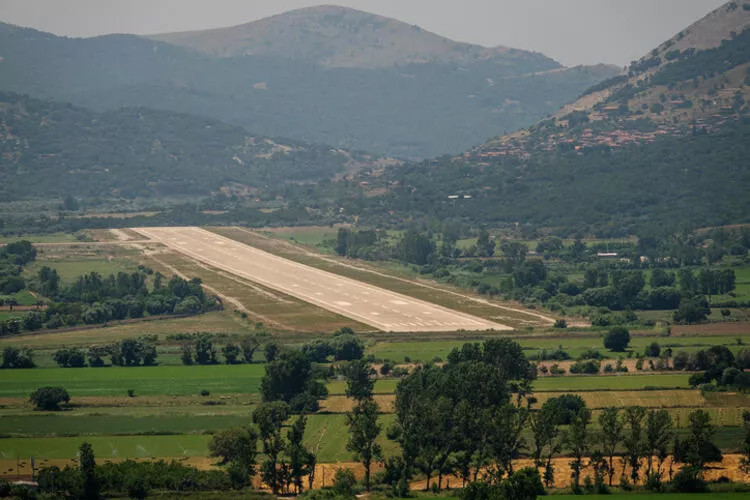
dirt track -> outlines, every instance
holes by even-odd
[[[467,330],[510,330],[510,327],[436,305],[285,259],[225,237],[194,227],[166,227],[162,228],[138,228],[133,231],[197,260],[326,309],[385,331],[424,332]]]

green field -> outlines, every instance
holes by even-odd
[[[21,312],[13,311],[14,312],[6,311],[0,311],[0,321],[5,321],[11,319],[17,318],[21,318],[26,314],[25,312]]]
[[[378,342],[368,348],[367,352],[380,359],[402,362],[406,356],[412,361],[428,362],[438,358],[445,360],[452,349],[459,348],[466,342],[475,342],[468,339],[464,341],[418,341],[396,342]],[[735,352],[742,349],[750,349],[750,331],[747,337],[734,335],[712,336],[687,336],[663,337],[655,335],[646,337],[640,336],[633,336],[628,350],[641,354],[653,342],[657,342],[662,349],[671,348],[674,353],[681,351],[691,352],[717,345],[725,345]],[[515,339],[522,347],[528,359],[533,359],[543,350],[551,352],[560,348],[574,358],[580,356],[584,351],[595,350],[611,358],[626,357],[628,353],[613,353],[604,348],[602,337],[590,334],[584,335],[555,336],[551,338],[539,337]],[[737,338],[744,339],[742,344],[738,344]]]
[[[33,264],[27,266],[24,270],[24,275],[28,277],[35,275],[41,267],[46,266],[56,269],[63,283],[70,283],[80,276],[88,273],[95,272],[103,276],[106,276],[120,272],[132,272],[136,270],[137,266],[134,262],[128,262],[121,260],[108,260],[104,258],[95,257],[84,259],[47,260],[38,258]]]
[[[200,434],[219,430],[235,426],[246,425],[250,422],[253,406],[243,408],[245,414],[227,415],[208,414],[208,411],[201,413],[202,407],[194,408],[195,414],[183,413],[172,414],[166,409],[161,414],[139,417],[124,415],[86,414],[81,416],[61,414],[35,414],[3,415],[0,425],[0,433],[5,436],[22,437],[37,437],[105,435],[172,434]],[[120,413],[125,413],[121,408]]]
[[[5,244],[22,240],[30,241],[32,243],[54,243],[77,242],[75,234],[56,232],[58,233],[40,234],[26,234],[18,236],[4,236],[0,235],[0,244]]]
[[[688,380],[691,374],[675,374],[633,375],[605,376],[601,375],[587,376],[542,377],[536,380],[533,385],[534,390],[541,391],[576,391],[599,390],[639,390],[650,387],[667,388],[674,388],[689,387]]]
[[[8,459],[32,457],[51,459],[60,459],[75,458],[79,445],[84,441],[90,442],[94,447],[97,458],[183,457],[208,456],[207,445],[211,438],[210,434],[189,433],[169,435],[97,435],[23,438],[13,437],[0,439],[0,458]],[[324,463],[354,460],[351,454],[346,449],[345,415],[309,415],[304,441],[307,446],[317,451],[319,462]],[[735,449],[738,441],[742,438],[742,429],[725,427],[718,429],[715,438],[716,444],[724,449]],[[378,438],[386,456],[397,453],[399,445],[389,440],[383,434]],[[380,422],[385,429],[393,422],[393,415],[382,415]],[[524,435],[528,443],[531,438],[530,431],[525,431]],[[239,425],[246,424],[248,420],[237,419]],[[686,430],[680,429],[680,435],[684,438]]]
[[[217,311],[184,318],[175,318],[167,316],[160,317],[151,321],[142,321],[120,324],[111,324],[94,328],[66,331],[54,331],[47,333],[22,335],[4,338],[0,342],[0,346],[10,345],[25,346],[35,349],[57,349],[63,347],[85,347],[91,345],[100,345],[120,340],[126,338],[133,338],[145,334],[158,336],[160,340],[164,340],[169,334],[199,332],[216,333],[249,333],[253,332],[253,326],[247,321],[227,311]]]
[[[0,458],[25,458],[33,456],[39,458],[62,459],[75,457],[81,442],[88,441],[93,445],[97,458],[178,457],[208,456],[209,434],[191,434],[159,435],[98,435],[67,437],[0,438]],[[345,415],[310,415],[305,435],[305,445],[317,450],[319,462],[352,461],[352,455],[346,449],[345,419]],[[381,435],[380,442],[386,454],[395,453],[397,445]],[[392,423],[393,416],[385,415],[380,418],[384,428]],[[224,422],[231,425],[240,425],[249,423],[249,419],[239,419],[235,422]]]
[[[202,390],[208,390],[212,394],[257,393],[265,370],[262,364],[243,365],[181,366],[125,367],[85,368],[40,368],[24,370],[0,370],[0,397],[26,397],[35,389],[42,386],[62,386],[67,389],[73,399],[77,396],[124,396],[130,388],[142,395],[183,395],[198,394]]]

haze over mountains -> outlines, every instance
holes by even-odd
[[[242,25],[220,29],[155,35],[148,37],[155,40],[183,46],[217,57],[264,56],[312,62],[328,67],[367,68],[383,68],[398,65],[437,63],[471,64],[490,60],[500,65],[513,64],[514,60],[537,60],[548,63],[552,67],[559,67],[559,64],[540,54],[503,47],[488,48],[453,41],[396,20],[343,7],[327,5],[301,9]]]
[[[568,234],[593,228],[600,234],[632,234],[635,227],[683,224],[693,226],[726,224],[749,221],[750,214],[750,3],[729,2],[633,63],[625,74],[598,84],[550,118],[522,130],[492,140],[457,157],[404,166],[376,179],[365,179],[373,189],[389,187],[378,205],[391,207],[392,213],[415,218],[437,214],[491,224],[518,222],[547,227],[565,227]]]
[[[231,210],[249,203],[255,210],[270,201],[274,207],[294,206],[309,221],[323,223],[365,220],[372,224],[404,224],[438,215],[475,224],[521,224],[623,235],[644,224],[725,224],[749,221],[750,205],[750,3],[729,2],[641,58],[620,75],[601,67],[601,77],[579,89],[593,74],[590,69],[565,69],[543,55],[509,49],[484,49],[450,42],[402,23],[345,9],[313,8],[225,30],[154,36],[160,40],[124,35],[72,40],[6,25],[0,27],[0,87],[85,104],[97,111],[5,93],[0,100],[0,184],[15,200],[53,194],[63,184],[76,196],[213,196],[212,208]],[[405,164],[335,146],[340,143],[376,152],[448,151],[466,142],[465,152]],[[548,117],[472,148],[497,123],[528,120],[535,113]],[[558,97],[569,93],[568,104],[545,113]],[[320,138],[324,146],[306,146],[299,138]],[[390,33],[398,49],[372,40],[386,40]],[[355,67],[355,61],[366,61],[367,68]]]
[[[72,39],[7,25],[0,25],[0,88],[44,98],[55,98],[102,111],[127,106],[140,106],[206,116],[244,127],[254,134],[279,137],[410,158],[422,158],[463,151],[489,137],[530,125],[580,94],[587,87],[617,73],[618,69],[606,66],[567,69],[544,55],[506,48],[489,49],[457,43],[394,20],[344,8],[320,7],[300,10],[237,27],[210,31],[155,36],[151,39],[127,35],[113,35],[84,39]]]

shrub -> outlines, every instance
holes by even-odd
[[[59,411],[61,402],[66,404],[70,401],[70,397],[67,391],[61,387],[56,387],[46,386],[37,389],[31,394],[29,400],[35,405],[36,409],[51,411]]]
[[[586,361],[579,361],[574,364],[570,368],[570,373],[575,374],[598,374],[601,369],[601,362],[597,360],[590,360]]]
[[[65,348],[59,350],[54,353],[53,358],[60,367],[81,367],[85,366],[85,357],[82,351],[74,348]]]
[[[554,328],[559,329],[564,329],[568,327],[566,320],[562,319],[557,319],[554,324]]]
[[[673,359],[673,366],[675,370],[683,370],[687,368],[689,360],[689,355],[684,351],[680,351],[676,353]]]
[[[353,472],[349,469],[338,469],[334,477],[333,491],[338,495],[345,497],[354,497],[354,488],[356,484],[356,479]]]
[[[659,356],[661,351],[660,346],[657,342],[653,342],[645,348],[645,353],[644,351],[645,356],[652,357],[657,357]]]
[[[565,369],[561,368],[558,364],[553,364],[550,368],[550,374],[554,376],[562,375],[566,374]]]
[[[590,349],[585,351],[577,358],[580,360],[599,360],[604,359],[604,356],[597,350]]]
[[[628,330],[623,327],[614,327],[604,336],[604,347],[616,352],[624,352],[630,341],[630,335]]]
[[[33,368],[35,365],[33,361],[33,352],[27,348],[20,349],[12,346],[8,346],[3,349],[3,359],[1,367],[4,368]]]
[[[708,485],[700,476],[701,472],[700,468],[687,466],[680,469],[674,477],[672,484],[672,491],[679,493],[699,493],[708,492]]]

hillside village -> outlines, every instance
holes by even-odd
[[[554,115],[526,129],[492,140],[465,153],[462,157],[484,161],[502,158],[528,159],[533,152],[574,151],[582,152],[591,148],[613,148],[654,142],[659,137],[711,133],[730,121],[736,121],[750,113],[750,62],[748,58],[750,43],[750,5],[730,2],[675,36],[639,60],[631,63],[622,74],[594,86]]]

